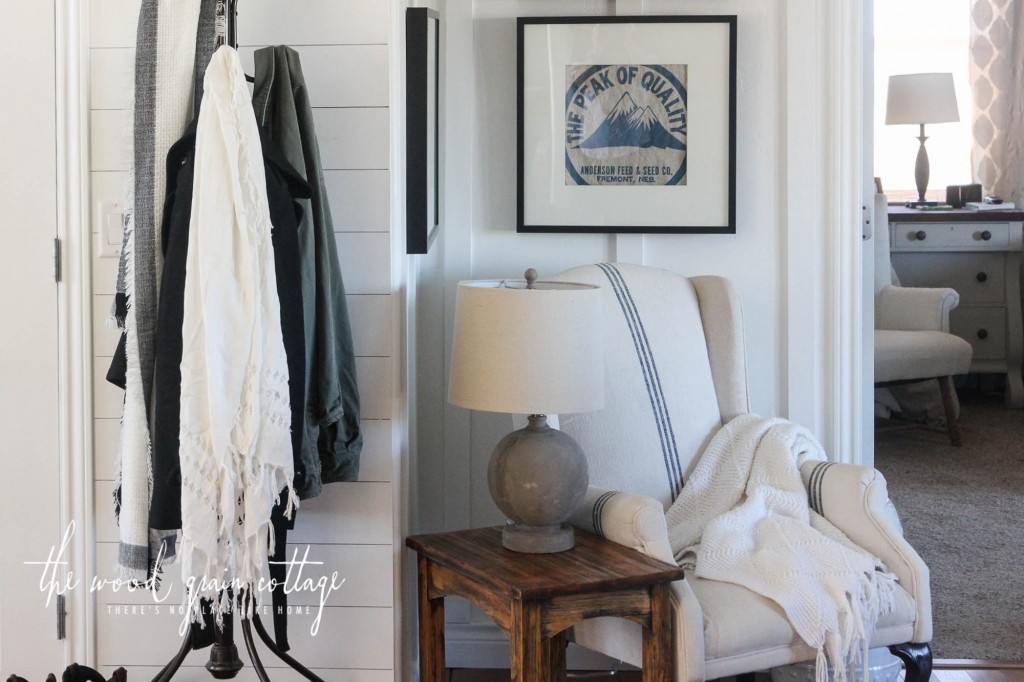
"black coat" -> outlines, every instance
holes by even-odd
[[[162,226],[162,245],[164,264],[161,280],[155,349],[154,404],[150,427],[152,439],[153,493],[150,512],[150,527],[157,529],[181,529],[181,487],[179,441],[183,303],[193,187],[196,124],[194,120],[179,140],[170,148],[167,159],[167,187]],[[292,444],[295,469],[294,487],[302,490],[309,466],[302,460],[301,443],[305,401],[302,378],[304,372],[305,350],[298,236],[297,232],[302,212],[297,200],[310,197],[310,188],[276,149],[266,135],[261,135],[271,223],[282,331],[290,377],[300,378],[289,382]],[[118,346],[107,380],[123,386],[124,342]]]

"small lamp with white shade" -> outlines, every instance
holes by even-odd
[[[952,73],[918,73],[889,76],[886,112],[886,125],[907,124],[916,124],[920,126],[919,145],[915,169],[915,178],[919,196],[917,201],[909,202],[907,206],[929,206],[938,203],[925,200],[930,171],[928,158],[925,146],[925,123],[958,122],[959,116]]]
[[[448,400],[455,405],[477,410],[529,415],[529,426],[506,435],[495,448],[488,466],[488,484],[493,499],[509,520],[503,531],[503,545],[510,550],[532,553],[548,553],[568,550],[574,546],[574,532],[566,522],[582,501],[589,482],[586,460],[579,445],[570,436],[549,426],[545,415],[599,410],[604,405],[604,359],[602,335],[602,298],[600,288],[595,285],[536,281],[536,272],[530,269],[525,280],[465,281],[458,284]]]

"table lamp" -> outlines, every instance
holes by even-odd
[[[458,283],[448,401],[454,405],[477,410],[528,415],[529,425],[505,436],[497,445],[488,464],[488,485],[492,498],[509,520],[502,532],[503,547],[517,552],[548,553],[564,551],[574,547],[574,532],[567,519],[582,502],[589,483],[587,462],[579,445],[570,436],[548,425],[546,415],[597,410],[604,405],[604,364],[601,290],[595,285],[536,281],[536,270],[526,271],[526,280],[468,281]]]
[[[917,201],[908,202],[907,207],[932,206],[938,203],[924,199],[929,177],[929,163],[925,145],[925,123],[958,122],[959,118],[952,73],[920,73],[895,75],[889,77],[886,113],[886,125],[907,124],[918,124],[920,128],[920,145],[916,159],[915,176],[919,196]]]

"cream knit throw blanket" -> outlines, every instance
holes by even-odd
[[[666,514],[673,553],[681,565],[693,567],[698,577],[738,584],[779,604],[800,637],[817,651],[817,680],[827,680],[827,662],[835,669],[835,680],[845,680],[849,668],[866,658],[867,646],[877,619],[893,608],[895,577],[884,569],[881,561],[857,547],[825,519],[809,508],[807,492],[798,469],[805,460],[825,459],[822,447],[807,430],[788,421],[747,414],[734,418],[715,435],[702,454],[682,492]]]
[[[207,69],[197,129],[194,185],[186,266],[182,336],[180,436],[182,487],[182,570],[193,621],[200,620],[200,598],[211,599],[218,623],[231,606],[225,587],[232,587],[236,598],[249,590],[243,615],[249,618],[260,597],[259,580],[269,580],[268,554],[274,546],[270,521],[271,511],[287,488],[289,516],[296,501],[294,494],[287,363],[281,329],[265,176],[259,132],[237,51],[225,45],[217,50]]]

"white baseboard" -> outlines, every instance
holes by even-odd
[[[494,623],[447,623],[445,629],[446,651],[446,667],[453,668],[507,669],[510,665],[510,644],[503,632]],[[576,645],[570,643],[567,654],[567,668],[571,670],[611,670],[634,669],[630,665]]]

